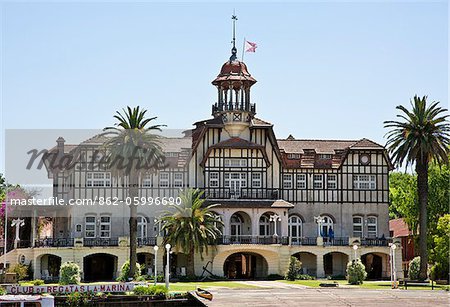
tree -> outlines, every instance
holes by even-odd
[[[393,160],[396,165],[402,165],[405,161],[407,166],[415,164],[417,176],[417,185],[419,209],[419,253],[421,258],[419,279],[424,280],[427,278],[428,254],[427,245],[427,215],[428,193],[428,170],[430,161],[434,159],[435,163],[442,164],[448,163],[448,159],[450,140],[450,126],[446,120],[449,115],[442,114],[448,110],[439,107],[439,102],[433,102],[427,107],[427,96],[421,98],[416,95],[411,102],[412,111],[402,106],[395,107],[403,113],[397,115],[400,121],[384,121],[385,128],[391,129],[387,134],[387,146]]]
[[[139,178],[143,174],[164,166],[164,158],[159,140],[160,136],[154,133],[161,130],[162,125],[150,125],[157,117],[145,118],[147,110],[144,109],[140,110],[139,106],[133,108],[127,107],[127,110],[123,109],[123,114],[118,111],[114,117],[117,121],[114,127],[106,127],[102,135],[107,137],[104,146],[107,164],[110,170],[115,174],[122,177],[127,184],[128,196],[131,200],[129,224],[130,234],[130,267],[128,279],[135,276],[137,257],[137,203],[134,202],[135,197],[139,197]]]
[[[394,172],[389,175],[389,183],[390,201],[389,214],[391,219],[399,218],[403,218],[415,236],[417,234],[418,224],[418,210],[417,187],[417,176],[414,174],[399,172]]]
[[[222,235],[220,228],[224,224],[211,209],[218,205],[212,205],[204,206],[205,199],[202,198],[204,192],[197,189],[185,189],[179,195],[181,201],[181,205],[171,204],[169,206],[171,210],[164,212],[159,221],[162,226],[161,230],[166,232],[164,239],[164,244],[169,243],[176,249],[187,255],[187,276],[195,276],[194,265],[194,256],[195,252],[200,253],[201,258],[204,252],[208,253],[208,249],[210,245],[214,245],[217,238]]]
[[[301,272],[302,262],[301,264],[300,260],[293,256],[291,256],[290,259],[289,265],[286,273],[285,274],[285,279],[288,280],[292,281],[298,278],[298,277]]]
[[[432,259],[435,264],[433,270],[435,275],[433,279],[447,279],[449,276],[450,248],[450,214],[447,214],[439,218],[436,229],[437,229],[437,234],[433,235],[434,247],[431,252],[430,258]]]

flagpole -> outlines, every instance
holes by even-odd
[[[242,51],[242,55],[241,59],[243,60],[241,60],[243,63],[245,51],[245,44],[246,40],[244,36],[243,46]]]

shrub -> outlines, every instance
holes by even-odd
[[[314,280],[315,278],[316,277],[306,274],[299,274],[297,277],[298,280]]]
[[[285,275],[285,279],[287,280],[291,280],[291,281],[295,280],[300,273],[302,263],[295,257],[292,256],[291,255],[288,269]]]
[[[32,284],[36,286],[42,285],[44,284],[44,280],[38,279],[34,280],[32,280],[31,283]]]
[[[71,307],[90,306],[91,306],[91,302],[94,295],[93,293],[89,292],[84,293],[80,292],[73,292],[69,294],[68,295],[66,299],[66,304]]]
[[[0,295],[6,295],[6,289],[2,287],[0,287]]]
[[[412,259],[409,264],[408,275],[409,279],[413,280],[417,280],[419,276],[420,266],[420,256],[418,256]]]
[[[365,279],[366,279],[367,275],[364,264],[362,263],[360,259],[359,259],[348,262],[347,267],[346,274],[347,272],[347,279],[349,284],[357,285],[362,284]]]
[[[117,281],[124,282],[128,281],[129,279],[130,263],[128,259],[123,265],[122,265],[120,274],[118,278],[117,277]],[[141,276],[141,267],[139,263],[136,263],[136,270],[133,279],[136,280]]]
[[[81,273],[80,268],[77,263],[71,262],[66,262],[61,265],[59,277],[60,277],[59,283],[62,285],[79,284],[81,279]]]
[[[9,272],[12,272],[17,274],[17,277],[19,281],[26,280],[28,277],[28,266],[26,265],[21,264],[17,264],[13,267],[8,269]]]
[[[165,296],[169,293],[168,292],[167,288],[163,285],[157,285],[155,286],[136,286],[133,291],[135,295],[140,295],[159,296]]]

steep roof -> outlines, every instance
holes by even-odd
[[[288,139],[279,139],[277,140],[279,148],[287,153],[298,153],[303,154],[305,150],[313,150],[317,153],[322,154],[334,154],[336,150],[344,150],[349,148],[358,142],[353,140],[316,140],[296,139],[290,138]]]
[[[411,235],[412,233],[408,226],[402,217],[397,219],[394,219],[389,221],[389,230],[394,233],[392,235],[394,238],[399,237],[407,237]]]

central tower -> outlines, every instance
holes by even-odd
[[[251,102],[251,98],[250,91],[252,86],[257,82],[250,74],[245,63],[237,59],[237,52],[235,34],[235,27],[237,18],[234,14],[232,17],[233,25],[233,46],[231,50],[231,55],[228,61],[224,63],[218,76],[211,83],[216,86],[218,93],[217,102],[212,107],[212,114],[215,118],[220,117],[224,124],[226,129],[232,137],[238,137],[241,131],[247,127],[256,113],[256,105]]]

